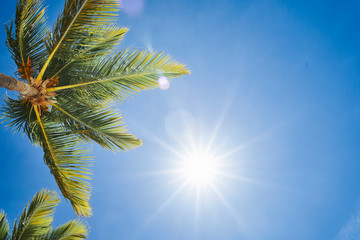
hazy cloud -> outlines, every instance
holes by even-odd
[[[355,217],[354,215],[341,230],[336,238],[336,240],[359,240],[360,238],[360,210]]]

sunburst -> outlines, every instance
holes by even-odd
[[[221,173],[221,161],[217,158],[213,154],[208,152],[201,148],[199,148],[194,151],[189,152],[186,154],[181,156],[177,163],[178,167],[177,171],[181,179],[191,186],[198,188],[204,188],[209,186],[214,183]]]

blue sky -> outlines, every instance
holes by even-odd
[[[95,146],[94,151],[95,156],[92,199],[93,217],[85,220],[90,226],[90,239],[150,239],[163,240],[204,239],[208,240],[229,239],[315,239],[351,240],[360,238],[360,62],[359,3],[355,1],[335,1],[225,0],[221,1],[203,0],[192,1],[186,0],[126,0],[118,23],[131,28],[122,46],[129,47],[162,50],[188,66],[193,71],[191,75],[175,79],[168,90],[154,90],[141,93],[118,107],[122,110],[130,130],[144,141],[144,145],[138,149],[114,154]],[[36,192],[45,187],[58,191],[54,181],[43,161],[41,149],[30,145],[25,137],[6,130],[3,125],[0,129],[1,141],[0,148],[0,208],[6,211],[11,222]],[[183,160],[177,153],[200,151],[207,146],[211,155],[217,157],[222,175],[218,175],[213,185],[202,187],[199,194],[189,185],[182,186],[184,182],[175,171]],[[10,75],[16,70],[4,43],[0,47],[0,72]],[[55,226],[75,217],[70,205],[63,199],[55,215]],[[2,4],[0,19],[3,24],[14,15],[15,1],[10,0],[8,4]],[[50,18],[54,18],[62,7],[63,1],[48,1]],[[5,42],[5,34],[2,30],[0,37]]]

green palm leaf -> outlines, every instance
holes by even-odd
[[[73,220],[66,223],[58,227],[53,230],[43,238],[41,239],[52,240],[73,240],[86,239],[87,237],[87,232],[86,225],[77,220]]]
[[[44,40],[48,30],[45,18],[45,10],[41,0],[20,0],[17,2],[16,11],[15,24],[12,22],[9,27],[6,25],[7,38],[6,43],[18,68],[24,67],[30,57],[33,66],[40,68],[43,60],[46,55]],[[26,77],[29,81],[29,76]]]
[[[131,149],[141,145],[141,141],[134,136],[128,133],[121,115],[112,110],[109,106],[107,107],[99,105],[91,106],[72,101],[68,98],[66,99],[62,98],[57,104],[53,104],[53,107],[59,111],[59,118],[69,130],[79,133],[85,140],[92,140],[94,141],[103,147],[114,151],[117,150],[125,150],[129,148]]]
[[[0,240],[67,240],[78,240],[87,238],[87,226],[79,221],[75,220],[70,221],[52,230],[52,225],[55,208],[58,204],[60,200],[56,192],[43,189],[34,196],[30,203],[29,202],[19,218],[19,221],[15,220],[12,233],[13,234],[9,235],[9,225],[6,219],[6,216],[3,211],[0,211]]]
[[[138,50],[133,51],[125,49],[100,62],[96,61],[88,63],[88,68],[83,71],[81,78],[73,79],[70,85],[61,86],[53,88],[49,88],[48,91],[75,90],[81,99],[86,99],[95,100],[99,99],[103,100],[110,99],[114,99],[122,101],[130,95],[140,91],[153,88],[158,87],[158,81],[159,77],[164,76],[169,78],[176,77],[189,73],[185,66],[171,59],[171,57],[162,53],[150,52]]]
[[[6,240],[8,238],[9,230],[9,225],[7,220],[6,217],[5,213],[2,211],[0,211],[0,240]]]
[[[7,123],[5,126],[16,132],[21,132],[28,136],[31,142],[35,144],[39,144],[39,137],[41,129],[39,129],[33,105],[28,102],[24,102],[23,100],[18,100],[12,99],[7,96],[4,99],[5,105],[3,105],[1,109],[2,113],[1,118],[3,120],[2,123]]]
[[[121,42],[125,34],[128,30],[127,28],[114,26],[111,26],[99,29],[97,33],[87,37],[84,42],[86,42],[86,47],[79,48],[75,50],[71,51],[64,51],[61,56],[65,60],[60,60],[57,58],[53,59],[51,66],[47,71],[47,76],[52,76],[48,78],[53,78],[60,75],[61,80],[61,85],[68,84],[63,80],[73,77],[77,75],[75,69],[82,69],[84,65],[91,59],[94,61],[97,59],[100,59],[109,54],[113,51],[113,48]]]
[[[88,168],[91,160],[88,150],[82,146],[84,143],[80,135],[76,134],[58,123],[54,123],[47,112],[41,117],[37,118],[39,113],[37,107],[31,108],[31,104],[19,104],[19,100],[15,100],[8,98],[6,99],[7,106],[3,107],[4,112],[2,117],[9,123],[6,125],[16,131],[24,131],[31,141],[36,144],[40,144],[44,151],[44,159],[55,179],[65,198],[69,199],[74,208],[76,213],[83,216],[91,216],[91,209],[88,202],[90,196],[90,185],[85,181],[90,179],[90,172]]]
[[[27,205],[20,217],[18,223],[16,220],[13,228],[11,240],[31,239],[45,234],[51,229],[51,224],[53,220],[53,216],[55,208],[58,204],[60,200],[55,192],[47,190],[41,190],[38,194],[34,196],[31,202],[27,204]]]
[[[119,8],[119,2],[116,0],[109,0],[105,1],[101,0],[67,0],[62,14],[55,25],[54,32],[49,39],[47,43],[48,49],[51,53],[46,61],[37,78],[39,82],[42,78],[47,68],[54,56],[61,58],[63,54],[67,57],[71,51],[75,54],[74,50],[86,47],[86,44],[82,43],[82,41],[88,42],[86,38],[99,32],[99,27],[113,24],[116,19]],[[74,49],[74,44],[77,47]]]
[[[89,183],[86,181],[90,179],[89,174],[91,173],[88,168],[92,157],[89,157],[87,148],[83,147],[83,143],[78,135],[68,131],[62,126],[54,124],[51,122],[44,122],[40,119],[39,112],[35,107],[35,112],[42,131],[42,137],[41,145],[44,150],[44,160],[54,176],[56,182],[65,198],[69,199],[76,213],[81,216],[91,216],[91,207],[89,206],[90,192],[91,188]]]
[[[3,114],[2,114],[1,118],[4,119],[3,123],[8,122],[6,126],[7,127],[12,129],[15,131],[19,131],[21,130],[25,132],[30,130],[25,127],[29,125],[29,119],[28,117],[30,112],[31,106],[31,104],[24,104],[23,105],[22,100],[18,100],[10,98],[11,97],[6,96],[3,101],[7,104],[2,106],[2,110]]]

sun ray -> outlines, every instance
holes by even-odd
[[[149,140],[150,139],[160,146],[161,146],[168,150],[177,156],[181,158],[185,157],[184,154],[181,153],[175,149],[175,148],[168,144],[164,141],[159,138],[148,130],[139,126],[138,128],[139,128],[146,134],[144,135],[148,135]]]
[[[267,183],[243,176],[241,176],[229,173],[219,171],[217,173],[219,176],[243,182],[261,186],[272,186],[268,183]]]
[[[223,195],[214,184],[210,184],[210,188],[214,191],[215,195],[217,196],[224,206],[228,211],[229,213],[234,219],[239,226],[243,226],[242,222],[241,224],[241,219],[238,215],[236,210],[226,199]]]
[[[223,109],[222,113],[221,113],[219,118],[212,133],[209,141],[207,145],[206,151],[210,151],[210,150],[213,145],[216,138],[225,118],[228,113],[233,102],[233,100],[235,96],[235,91],[231,94],[230,94],[227,100],[225,106],[221,109]]]
[[[136,234],[137,235],[143,232],[158,216],[171,201],[185,188],[186,184],[187,183],[184,183],[178,187],[169,198],[166,199],[157,209],[141,226],[137,229]],[[136,236],[133,237],[136,238]]]

